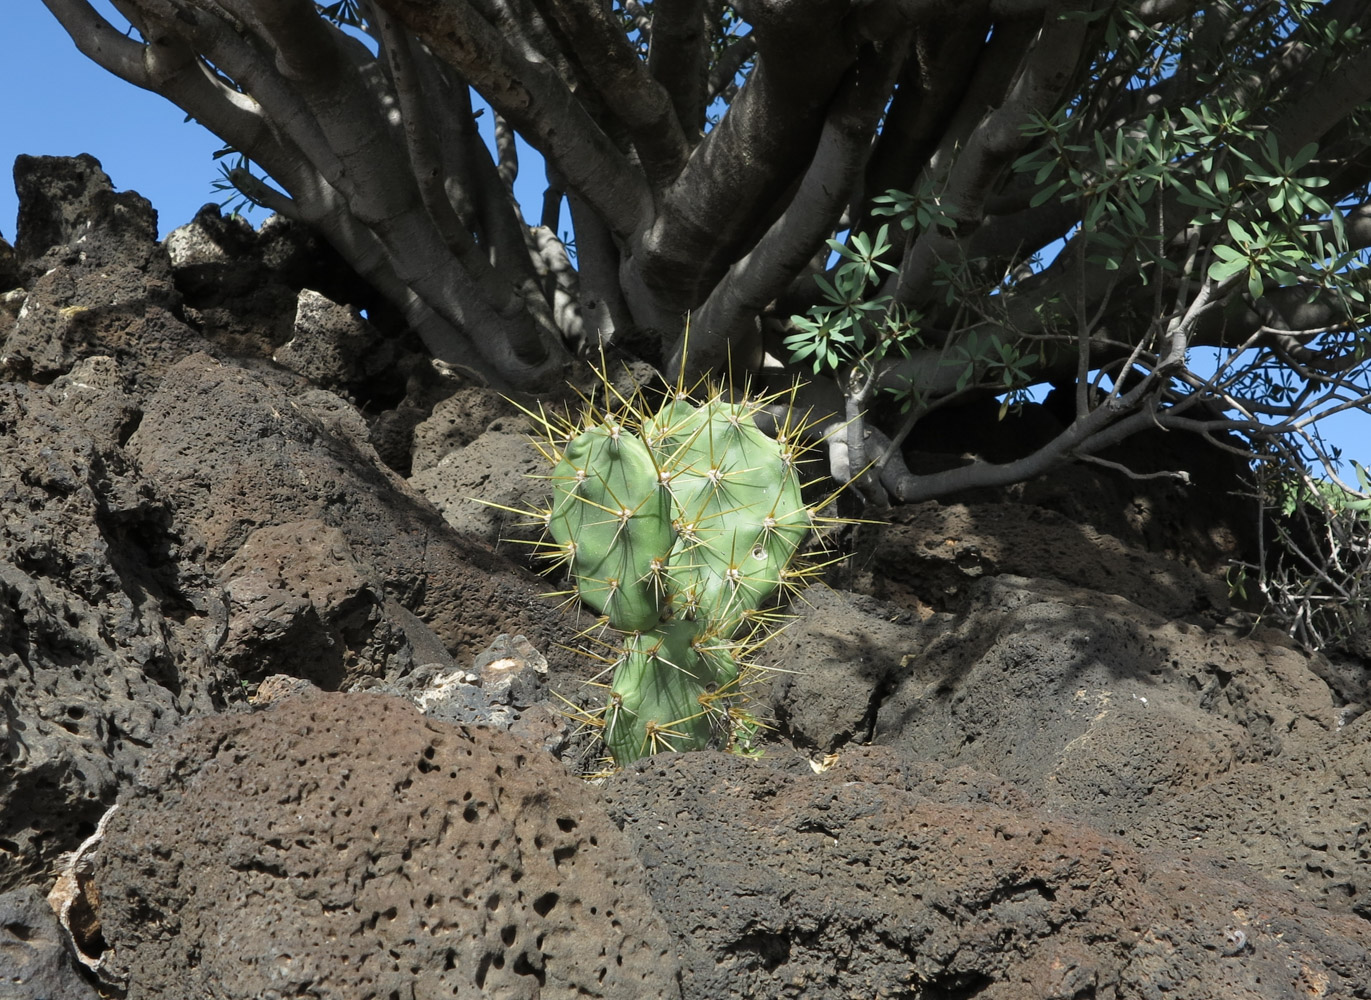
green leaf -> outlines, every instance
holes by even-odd
[[[1279,156],[1278,142],[1274,132],[1268,130],[1264,137],[1264,150],[1270,163],[1278,168],[1280,167],[1281,163]]]
[[[1247,269],[1247,261],[1241,260],[1218,261],[1212,262],[1207,272],[1210,279],[1220,283]]]
[[[1036,192],[1030,200],[1030,207],[1035,208],[1040,206],[1052,199],[1055,194],[1067,183],[1063,180],[1059,180]]]

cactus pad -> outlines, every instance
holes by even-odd
[[[543,514],[547,529],[546,554],[569,570],[577,598],[598,613],[616,641],[607,704],[598,722],[613,760],[622,764],[657,751],[694,749],[729,742],[733,703],[740,697],[740,671],[748,667],[742,648],[755,646],[768,603],[796,574],[791,565],[814,520],[801,494],[794,446],[766,436],[753,419],[765,401],[730,402],[717,393],[695,406],[680,391],[652,415],[628,404],[611,413],[589,414],[575,427],[544,419],[552,461],[552,507]]]

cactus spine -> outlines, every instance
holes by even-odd
[[[664,749],[697,749],[728,739],[747,648],[755,646],[772,595],[804,574],[791,566],[814,518],[802,497],[797,471],[798,433],[769,438],[753,421],[763,401],[730,402],[717,393],[697,407],[679,393],[652,416],[629,404],[609,413],[588,412],[575,426],[543,420],[551,442],[553,497],[546,517],[546,554],[569,569],[577,596],[617,634],[607,703],[602,718],[604,743],[619,765]]]

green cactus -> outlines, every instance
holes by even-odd
[[[545,515],[548,555],[568,568],[580,600],[600,614],[619,639],[602,724],[605,744],[619,765],[663,749],[698,749],[729,738],[741,686],[740,671],[766,620],[766,608],[776,591],[803,574],[791,566],[814,518],[802,497],[797,470],[797,434],[770,439],[753,421],[763,401],[728,402],[718,393],[697,407],[678,394],[652,416],[631,405],[563,427],[545,418],[551,444],[553,500]]]
[[[579,596],[587,605],[608,616],[613,627],[629,632],[654,627],[661,618],[664,596],[660,583],[664,560],[674,541],[672,500],[666,484],[660,481],[654,457],[642,440],[619,424],[607,421],[583,432],[568,444],[552,477],[559,483],[548,525],[550,534],[564,550],[577,580]]]

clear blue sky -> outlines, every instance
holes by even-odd
[[[210,156],[223,144],[199,125],[184,122],[184,113],[163,98],[124,83],[83,57],[54,18],[38,0],[12,0],[6,13],[5,42],[0,50],[0,94],[4,95],[5,116],[0,129],[0,232],[12,243],[15,237],[17,205],[12,182],[12,167],[16,155],[75,155],[86,151],[98,159],[118,190],[134,189],[149,199],[158,212],[162,235],[191,219],[201,205],[212,200],[216,166]]]
[[[158,211],[161,234],[189,221],[202,204],[223,199],[210,188],[218,173],[211,154],[223,144],[199,125],[184,122],[184,113],[162,98],[120,81],[83,57],[39,0],[11,0],[6,19],[5,43],[0,50],[0,88],[6,112],[0,127],[0,162],[6,174],[0,181],[0,231],[10,242],[14,241],[17,207],[10,171],[17,154],[72,155],[86,151],[98,159],[118,190],[134,189],[149,199]],[[1344,451],[1345,457],[1365,462],[1371,460],[1371,415],[1350,412],[1325,423],[1325,436]],[[540,165],[530,157],[521,157],[521,198],[537,220]],[[265,216],[260,211],[250,217],[259,222]]]

